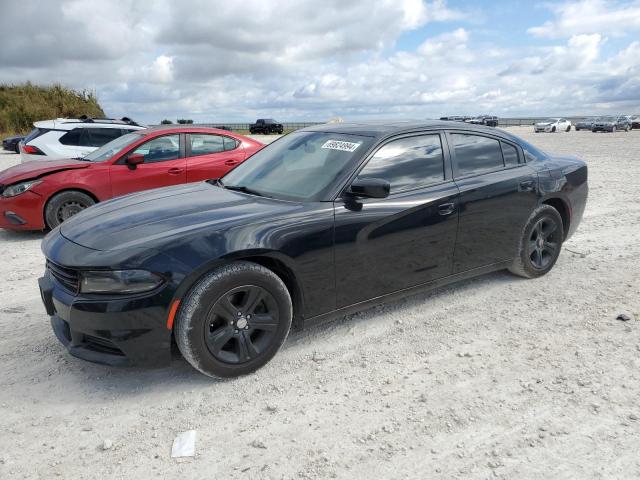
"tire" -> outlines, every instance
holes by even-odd
[[[251,262],[239,261],[218,268],[207,274],[192,287],[179,309],[175,324],[174,333],[177,345],[184,358],[196,369],[209,377],[230,378],[252,373],[270,361],[287,338],[292,322],[292,303],[288,290],[280,278],[269,269]],[[259,316],[261,322],[255,322]]]
[[[18,154],[20,153],[19,144],[16,144],[14,148],[15,153]]]
[[[555,264],[560,253],[564,235],[562,218],[556,209],[548,205],[541,205],[534,210],[525,225],[521,234],[517,249],[517,254],[509,271],[513,274],[527,278],[535,278],[543,276],[551,270]]]
[[[554,127],[556,126],[552,127],[551,132],[554,133],[556,132],[556,127]]]
[[[576,127],[575,130],[576,131],[580,131],[580,128]]]
[[[569,125],[566,130],[566,132],[570,132],[571,128],[571,126]]]
[[[48,228],[52,229],[58,226],[70,217],[95,204],[95,200],[90,196],[80,191],[71,190],[59,193],[53,196],[47,203],[45,209],[45,222]]]

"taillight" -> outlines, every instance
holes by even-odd
[[[21,148],[23,153],[34,155],[46,155],[40,149],[34,146],[21,144]]]

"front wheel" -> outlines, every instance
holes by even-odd
[[[570,132],[571,128],[570,124],[566,129],[566,132]]]
[[[248,374],[260,368],[270,361],[287,338],[292,323],[292,303],[287,288],[279,277],[269,269],[251,262],[239,261],[218,268],[203,277],[189,292],[179,310],[174,332],[177,345],[184,358],[195,368],[207,376],[227,378]]]
[[[541,205],[533,211],[522,232],[518,247],[517,255],[512,265],[509,269],[512,273],[527,278],[536,278],[544,275],[550,271],[556,262],[559,255],[564,237],[564,232],[562,218],[556,209],[548,205]]]
[[[551,132],[554,133],[556,132],[556,127],[554,127],[556,126],[552,127]]]
[[[49,200],[45,208],[45,222],[48,228],[52,229],[58,226],[69,218],[92,205],[95,204],[95,200],[91,197],[83,192],[70,190],[62,192],[55,195]]]

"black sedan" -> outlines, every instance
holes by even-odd
[[[9,151],[16,152],[14,153],[19,153],[19,143],[26,137],[22,136],[14,136],[3,139],[2,144],[3,149]]]
[[[169,362],[172,339],[188,362],[207,375],[225,378],[250,373],[268,362],[283,344],[292,325],[305,326],[422,290],[502,269],[527,278],[541,277],[554,266],[562,245],[580,224],[587,198],[587,165],[577,158],[550,156],[515,136],[488,127],[433,121],[421,123],[353,124],[319,125],[294,132],[271,143],[221,179],[143,192],[100,203],[80,213],[49,233],[41,245],[46,258],[45,275],[39,280],[42,297],[57,337],[74,356],[109,364],[160,364]]]

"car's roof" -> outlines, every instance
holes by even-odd
[[[89,118],[80,118],[76,119],[72,118],[58,118],[53,120],[38,121],[33,124],[36,128],[39,128],[61,130],[72,130],[80,127],[103,128],[123,128],[134,130],[147,128],[132,121],[109,119],[103,119],[99,118],[95,119]]]
[[[498,132],[495,128],[458,122],[442,120],[426,120],[418,121],[413,120],[409,121],[392,121],[370,122],[337,123],[329,124],[323,124],[307,127],[298,131],[311,131],[333,133],[339,133],[375,137],[384,137],[390,135],[419,130],[428,129],[456,129],[473,130],[481,132],[493,133]]]
[[[182,125],[169,124],[171,125],[159,125],[147,128],[142,132],[135,132],[144,135],[152,135],[159,132],[164,133],[182,133],[186,132],[201,133],[215,133],[221,135],[240,137],[241,135],[225,130],[211,127],[197,126],[186,124]]]

